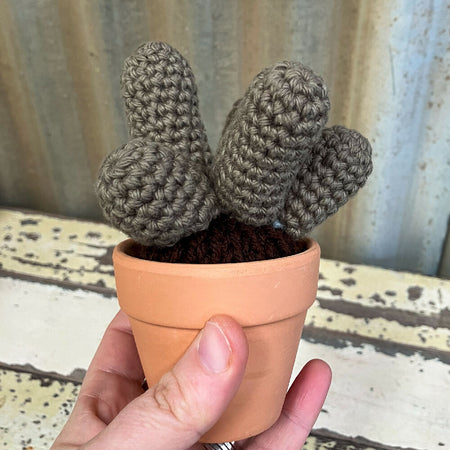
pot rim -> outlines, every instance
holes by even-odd
[[[192,276],[194,271],[198,275],[203,276],[213,273],[215,274],[220,273],[221,276],[232,276],[238,273],[242,274],[244,271],[246,275],[254,275],[297,267],[299,263],[299,259],[304,259],[305,263],[315,256],[318,251],[320,256],[320,247],[316,240],[309,237],[302,238],[306,242],[307,248],[303,252],[284,257],[262,260],[245,262],[205,264],[197,263],[172,263],[140,259],[127,253],[137,243],[131,238],[125,240],[116,245],[113,252],[113,258],[115,265],[127,266],[143,272],[162,273],[175,276]]]
[[[315,300],[319,272],[320,248],[317,242],[308,238],[308,248],[303,252],[291,256],[268,260],[239,263],[207,264],[191,264],[156,262],[141,259],[125,254],[136,241],[129,239],[118,244],[113,253],[113,260],[119,304],[129,316],[145,322],[166,326],[194,329],[201,329],[206,321],[214,315],[223,314],[231,315],[243,326],[252,326],[279,321],[304,312]],[[189,305],[188,312],[185,305]]]

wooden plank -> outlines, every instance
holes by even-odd
[[[56,380],[49,377],[37,377],[33,375],[0,368],[0,446],[5,449],[48,449],[51,445],[67,420],[79,391],[79,385],[66,381]]]
[[[353,265],[322,259],[317,302],[310,309],[307,319],[307,324],[321,329],[358,335],[367,338],[400,344],[399,348],[413,346],[431,354],[436,350],[435,355],[449,351],[450,305],[450,281],[414,274],[393,271],[361,265]],[[0,268],[4,274],[12,273],[24,276],[38,277],[64,283],[112,292],[115,286],[111,258],[113,246],[125,237],[121,232],[102,224],[14,210],[2,209],[0,213]]]
[[[372,344],[361,342],[358,347],[350,340],[343,339],[339,346],[332,342],[323,343],[306,338],[301,342],[294,370],[295,376],[306,361],[314,358],[322,358],[332,366],[335,378],[323,411],[316,424],[317,428],[354,438],[361,436],[371,441],[393,446],[426,448],[429,443],[437,443],[436,439],[450,443],[450,421],[447,413],[448,405],[447,399],[442,393],[450,389],[449,365],[437,359],[427,359],[415,351],[411,355],[398,354],[391,355],[378,351]],[[64,288],[59,286],[4,277],[0,281],[2,296],[0,316],[9,318],[2,331],[3,337],[0,341],[0,361],[11,366],[20,366],[29,371],[29,364],[37,371],[51,372],[71,376],[86,369],[107,324],[118,308],[115,299],[95,292]]]
[[[113,246],[127,237],[122,233],[104,224],[31,213],[7,209],[0,209],[0,258],[1,268],[5,271],[53,280],[63,281],[86,286],[97,286],[115,288],[111,258]]]
[[[0,362],[21,367],[30,366],[42,372],[52,372],[69,377],[78,372],[86,369],[97,348],[105,329],[119,309],[116,298],[104,296],[96,292],[73,289],[66,289],[53,285],[21,280],[2,276],[0,280],[0,291],[2,295],[0,302],[0,316],[9,320],[3,320],[0,343]]]
[[[399,450],[399,447],[387,446],[383,444],[371,442],[363,438],[359,437],[355,439],[326,432],[322,432],[322,430],[313,430],[304,445],[302,450],[327,450],[331,449],[336,450]]]
[[[79,392],[80,384],[43,375],[38,376],[27,373],[6,369],[0,369],[0,407],[2,411],[0,418],[0,446],[7,449],[44,449],[50,447],[68,418]],[[394,448],[360,439],[352,439],[319,430],[314,430],[304,445],[304,450],[325,450],[329,449],[340,450],[369,450],[390,449]]]
[[[295,375],[307,360],[317,357],[325,359],[333,368],[334,380],[329,396],[316,425],[316,434],[311,437],[307,448],[439,448],[450,443],[450,426],[444,392],[449,391],[450,339],[449,325],[450,281],[358,265],[351,265],[323,259],[317,300],[309,312],[295,367]],[[8,209],[0,209],[0,316],[10,318],[2,329],[0,344],[0,362],[11,368],[33,372],[35,376],[53,372],[54,378],[82,376],[107,324],[117,310],[111,256],[114,245],[125,237],[107,225]]]
[[[333,381],[322,412],[317,421],[315,427],[320,430],[328,430],[353,439],[360,437],[392,447],[433,449],[439,447],[439,442],[450,443],[450,418],[448,414],[448,397],[446,393],[450,392],[449,366],[436,359],[426,359],[416,353],[409,356],[398,354],[390,356],[380,352],[371,344],[363,344],[359,349],[349,345],[338,348],[302,339],[294,369],[294,374],[311,358],[321,358],[329,363],[333,371]]]

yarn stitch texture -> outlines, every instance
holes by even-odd
[[[326,123],[329,107],[327,91],[322,79],[316,75],[308,68],[298,63],[290,62],[282,62],[261,72],[254,80],[241,100],[234,105],[223,131],[213,169],[213,178],[221,210],[248,224],[258,226],[270,224],[277,220],[284,205],[288,191],[293,182],[302,162],[308,159],[310,149],[319,138],[318,133]]]
[[[140,47],[135,54],[126,59],[121,79],[126,112],[131,140],[107,157],[101,167],[97,184],[97,194],[101,208],[110,223],[140,243],[147,245],[168,246],[175,244],[181,237],[206,229],[212,219],[218,215],[216,197],[207,175],[207,168],[210,163],[211,155],[203,123],[200,117],[196,84],[188,63],[177,51],[165,43],[151,42]]]
[[[161,247],[172,246],[181,239],[205,229],[221,213],[250,226],[266,226],[278,221],[289,236],[298,240],[336,211],[363,186],[372,170],[370,142],[356,131],[340,126],[325,128],[330,105],[325,84],[311,69],[299,63],[284,61],[264,70],[257,75],[242,98],[236,101],[226,120],[216,154],[212,157],[201,118],[194,75],[188,63],[179,52],[165,43],[151,42],[143,45],[125,61],[121,82],[131,140],[106,157],[100,169],[96,187],[99,203],[106,218],[115,226],[143,245]]]

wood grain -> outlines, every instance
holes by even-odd
[[[438,449],[450,443],[447,392],[449,392],[450,338],[449,324],[450,282],[429,277],[322,259],[317,300],[309,312],[294,371],[294,376],[309,359],[322,358],[330,364],[334,373],[334,381],[325,405],[305,448],[370,449],[417,448]],[[30,441],[33,445],[41,445],[40,435],[50,436],[65,421],[64,410],[70,408],[76,396],[78,385],[107,324],[117,310],[111,255],[114,245],[125,237],[104,224],[2,208],[0,214],[0,316],[9,318],[2,326],[0,345],[0,364],[2,368],[0,399],[5,419],[11,426],[0,424],[4,442],[19,444]],[[64,406],[53,404],[57,411],[50,421],[42,420],[25,407],[31,403],[16,399],[18,379],[34,406],[34,399],[50,398],[52,394],[40,380],[50,379],[71,387],[71,401]],[[55,426],[55,416],[61,419]]]

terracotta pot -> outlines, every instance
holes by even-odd
[[[135,243],[131,239],[121,242],[115,249],[113,257],[118,297],[121,308],[128,314],[145,374],[149,385],[156,383],[163,374],[170,369],[183,354],[210,317],[219,314],[226,314],[237,320],[243,327],[249,342],[249,357],[244,378],[238,392],[217,424],[202,438],[202,442],[224,442],[238,440],[255,435],[270,427],[279,416],[292,371],[307,310],[316,298],[320,252],[319,244],[308,238],[307,250],[299,254],[283,258],[245,263],[223,264],[175,264],[142,260],[132,256]]]

